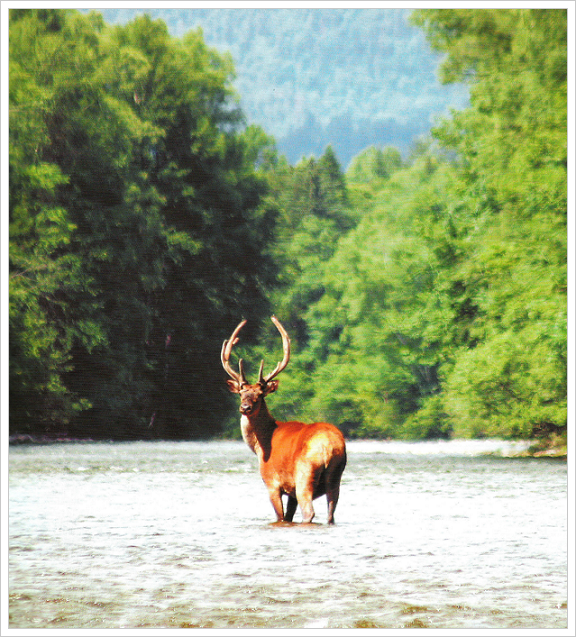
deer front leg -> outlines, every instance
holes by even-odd
[[[271,487],[269,490],[269,494],[270,500],[275,511],[278,521],[284,521],[284,516],[283,505],[281,497],[281,493],[280,489]]]

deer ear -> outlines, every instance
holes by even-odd
[[[226,381],[232,393],[240,393],[240,388],[238,383],[234,380],[228,380]]]
[[[266,385],[265,391],[265,395],[267,395],[276,391],[278,387],[279,381],[277,380],[270,380]]]

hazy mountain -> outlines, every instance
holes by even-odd
[[[166,22],[172,35],[179,36],[194,28],[202,27],[206,43],[222,52],[231,52],[237,72],[235,84],[249,122],[257,123],[276,138],[280,150],[294,163],[304,155],[321,155],[328,143],[332,144],[343,166],[357,153],[368,145],[394,145],[406,152],[415,137],[428,131],[436,117],[448,113],[450,108],[463,108],[467,103],[468,91],[463,85],[442,86],[435,78],[439,57],[431,51],[422,32],[408,23],[409,10],[393,9],[221,9],[146,9],[147,13]],[[131,9],[107,9],[101,11],[107,23],[125,23],[145,10]]]

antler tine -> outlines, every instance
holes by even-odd
[[[241,357],[238,362],[240,374],[240,378],[242,383],[246,383],[247,382],[246,379],[243,364],[243,360]]]
[[[237,336],[242,327],[246,324],[247,320],[243,319],[236,327],[229,340],[225,340],[222,347],[221,356],[221,361],[225,370],[232,379],[240,383],[246,383],[242,364],[239,365],[240,373],[235,372],[230,365],[229,360],[232,348],[240,340]]]
[[[260,385],[265,385],[266,382],[263,375],[264,360],[262,360],[260,366],[259,370],[258,383],[262,384]]]
[[[238,382],[240,381],[240,375],[231,368],[226,355],[226,349],[229,341],[225,340],[222,347],[221,356],[221,360],[223,367],[230,377]]]
[[[290,339],[286,331],[276,317],[272,315],[271,319],[279,331],[282,337],[284,355],[282,361],[278,363],[275,369],[263,379],[264,383],[267,383],[285,369],[290,359]],[[261,376],[262,374],[263,362],[261,368]]]

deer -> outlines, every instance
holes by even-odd
[[[341,477],[347,461],[345,440],[340,430],[330,423],[318,422],[307,424],[295,421],[277,422],[270,413],[265,401],[266,397],[277,390],[279,381],[275,378],[287,367],[290,357],[290,338],[278,319],[274,315],[270,318],[281,334],[283,346],[283,358],[270,374],[264,375],[264,359],[260,365],[258,380],[253,384],[248,382],[245,375],[242,358],[238,362],[238,372],[231,368],[230,357],[233,346],[239,341],[238,334],[247,321],[242,319],[229,339],[224,341],[221,353],[221,362],[230,379],[226,381],[231,391],[240,397],[241,430],[243,439],[258,458],[260,474],[266,486],[278,522],[291,522],[299,504],[302,515],[302,523],[310,524],[315,516],[313,500],[326,494],[328,510],[327,522],[334,525],[334,513],[339,497]],[[287,498],[285,513],[282,498],[285,494]]]

